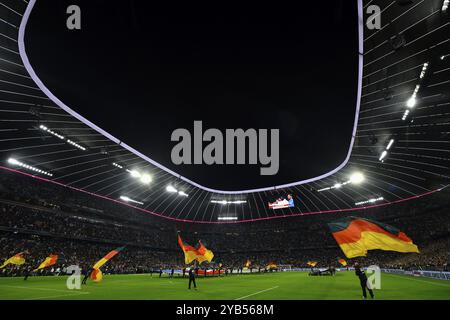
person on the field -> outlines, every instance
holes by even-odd
[[[159,270],[159,278],[163,277],[162,276],[162,274],[163,272],[161,267]]]
[[[172,268],[171,271],[170,278],[173,278],[174,274],[174,268]]]
[[[368,290],[371,297],[373,300],[374,296],[373,291],[368,286],[368,280],[364,270],[363,271],[357,262],[355,265],[355,272],[356,276],[358,276],[362,290],[363,294],[363,299],[366,299],[367,297],[366,289]]]
[[[89,268],[91,269],[86,269],[85,274],[84,272],[84,277],[82,281],[82,284],[86,284],[91,274],[94,270],[93,268]]]
[[[197,289],[195,278],[196,277],[195,273],[196,273],[194,269],[192,268],[190,268],[189,271],[189,282],[188,289],[191,289],[191,283],[193,283],[194,287],[194,289]]]
[[[26,281],[30,275],[32,271],[31,267],[27,267],[25,270],[24,275],[24,281]]]

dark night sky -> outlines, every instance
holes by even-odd
[[[234,190],[252,187],[264,187],[313,177],[332,170],[344,160],[349,146],[355,113],[357,84],[357,26],[356,1],[312,1],[299,7],[276,7],[275,1],[269,6],[233,6],[225,2],[202,4],[144,1],[64,1],[40,0],[36,5],[27,28],[26,43],[30,60],[37,73],[50,90],[69,106],[123,141],[186,177],[209,187]],[[205,128],[279,128],[281,133],[280,170],[276,176],[259,176],[259,166],[176,166],[171,163],[170,152],[175,143],[170,141],[170,134],[177,128],[186,128],[193,132],[193,120],[202,120]],[[65,27],[66,7],[70,4],[79,4],[82,11],[82,31],[70,31]]]

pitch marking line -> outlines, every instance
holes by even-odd
[[[271,288],[270,288],[256,292],[239,298],[235,299],[236,300],[241,300],[258,294],[272,290],[277,288],[280,286],[276,286]]]
[[[402,276],[391,274],[384,273],[387,275],[399,278],[410,280],[418,282],[426,283],[428,284],[450,288],[450,283],[449,285],[441,283],[438,283],[430,281],[423,280],[412,278],[412,276]]]

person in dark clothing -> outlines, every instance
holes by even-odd
[[[189,273],[189,282],[188,289],[191,289],[191,283],[193,283],[194,287],[194,289],[197,289],[196,285],[195,276],[196,278],[196,273],[194,269],[192,268],[190,268]]]
[[[186,272],[186,268],[183,268],[182,271],[182,277],[185,278]]]
[[[159,276],[161,279],[162,276],[162,272],[163,274],[162,268],[160,268],[159,272]]]
[[[362,290],[363,294],[363,298],[366,299],[367,297],[366,289],[367,290],[368,290],[370,295],[373,300],[374,297],[373,290],[369,288],[367,284],[368,280],[366,275],[359,265],[360,264],[355,264],[355,272],[356,276],[358,276]]]
[[[173,278],[174,274],[174,268],[172,268],[171,271],[170,278]]]
[[[82,284],[86,284],[88,279],[89,279],[90,276],[94,269],[92,268],[88,269],[85,270],[88,270],[84,273],[84,277],[82,281]]]
[[[32,267],[29,267],[25,269],[24,276],[24,281],[26,281],[30,275],[32,271],[31,268]]]

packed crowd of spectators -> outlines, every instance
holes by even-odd
[[[5,260],[18,252],[25,252],[27,266],[35,267],[50,253],[63,253],[66,259],[64,265],[77,264],[87,269],[105,254],[116,247],[126,245],[126,249],[104,267],[104,272],[119,273],[136,273],[183,267],[183,255],[177,244],[177,235],[180,234],[185,242],[194,245],[200,240],[215,253],[215,262],[229,268],[241,268],[249,259],[255,268],[263,267],[272,262],[281,265],[290,265],[294,267],[306,267],[306,261],[318,261],[320,266],[337,266],[337,260],[345,257],[328,230],[327,223],[342,217],[345,213],[337,213],[286,218],[260,222],[220,225],[209,225],[178,223],[151,216],[121,205],[53,185],[41,184],[36,188],[32,179],[11,174],[2,174],[0,180],[0,260]],[[419,268],[446,270],[450,259],[450,221],[448,193],[441,192],[437,195],[379,208],[352,212],[352,216],[359,216],[391,224],[406,233],[421,248],[421,254],[405,254],[375,251],[369,253],[368,257],[355,259],[365,265],[375,264],[385,267],[412,269]],[[2,275],[21,273],[24,267],[11,266],[3,270]]]

